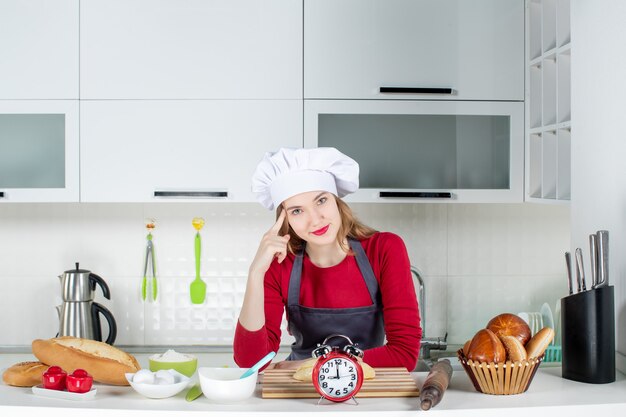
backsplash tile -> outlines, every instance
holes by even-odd
[[[20,317],[19,321],[4,320],[0,334],[0,345],[29,345],[33,339],[53,337],[59,329],[55,306],[61,303],[58,275],[80,262],[81,266],[103,277],[111,289],[111,300],[105,300],[98,289],[96,300],[113,312],[118,326],[117,345],[230,345],[245,289],[248,266],[255,255],[259,240],[272,223],[275,215],[254,204],[157,203],[151,204],[0,204],[0,293],[10,294],[0,306],[2,317]],[[537,310],[544,301],[555,300],[564,294],[565,282],[562,254],[569,246],[569,208],[561,206],[534,205],[440,204],[351,204],[360,219],[377,229],[396,233],[403,237],[412,263],[421,271],[426,287],[426,336],[443,336],[447,330],[450,343],[462,343],[494,314],[512,309],[522,311]],[[159,294],[157,301],[141,301],[140,290],[146,246],[144,221],[148,217],[157,221],[154,237]],[[192,217],[203,216],[201,274],[207,285],[207,296],[204,305],[191,305],[188,288],[195,276]],[[283,319],[283,344],[290,344],[294,339],[287,334]]]

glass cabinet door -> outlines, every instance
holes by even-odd
[[[78,201],[78,100],[69,101],[0,101],[0,201],[35,202]]]
[[[305,146],[335,147],[355,159],[360,164],[360,190],[351,200],[356,201],[393,201],[424,198],[431,200],[498,202],[523,200],[523,102],[437,102],[413,101],[401,102],[379,101],[329,101],[307,100],[305,106]]]

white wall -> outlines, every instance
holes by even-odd
[[[611,282],[615,285],[616,321],[616,346],[618,353],[617,368],[626,373],[626,295],[626,198],[626,136],[624,128],[626,117],[626,78],[624,74],[626,69],[626,2],[619,0],[572,0],[571,9],[572,57],[572,157],[571,247],[588,248],[588,235],[600,229],[610,230],[610,259],[609,274]]]
[[[0,311],[0,345],[29,345],[32,339],[53,337],[59,328],[54,306],[61,302],[58,275],[74,266],[74,261],[103,277],[111,289],[112,301],[104,300],[98,289],[97,299],[114,313],[119,327],[117,344],[126,345],[229,345],[242,299],[249,262],[255,254],[259,238],[273,222],[273,215],[256,204],[160,204],[0,204]],[[451,343],[464,343],[494,315],[502,312],[537,311],[546,300],[552,307],[567,292],[563,255],[570,242],[568,207],[526,204],[497,205],[472,204],[353,204],[354,210],[363,221],[378,229],[396,232],[404,238],[413,264],[420,268],[425,278],[427,315],[426,336],[443,336],[447,329]],[[157,261],[157,273],[161,288],[158,303],[142,302],[139,296],[145,249],[145,217],[154,217],[157,222],[154,238]],[[204,305],[190,305],[188,290],[194,275],[193,246],[194,232],[190,219],[201,215],[207,220],[203,231],[202,275],[207,283],[208,296]]]

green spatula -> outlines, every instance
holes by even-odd
[[[193,218],[192,223],[193,227],[197,230],[195,237],[195,265],[196,275],[195,279],[190,286],[190,292],[191,302],[194,304],[200,304],[204,303],[206,292],[206,285],[200,276],[201,243],[200,231],[204,225],[204,219],[200,218]]]

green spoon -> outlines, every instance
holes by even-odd
[[[192,223],[197,232],[195,238],[195,257],[196,277],[190,286],[190,292],[191,302],[194,304],[200,304],[204,303],[206,292],[206,283],[201,279],[200,274],[201,245],[201,239],[199,231],[204,224],[204,220],[195,217]]]

